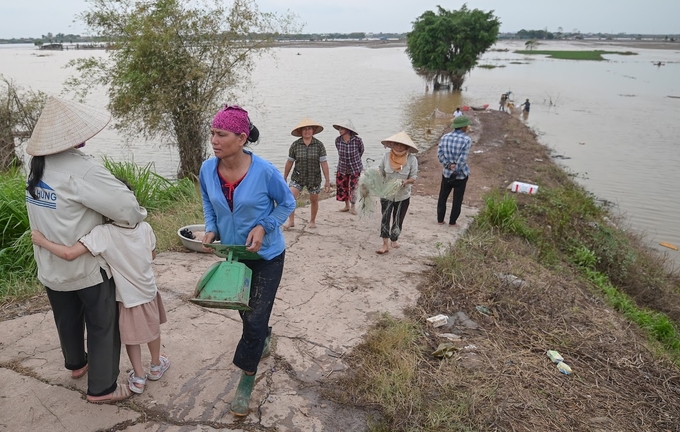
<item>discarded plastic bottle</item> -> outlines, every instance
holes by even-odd
[[[571,368],[565,363],[561,361],[558,363],[557,364],[557,368],[561,373],[566,375],[570,375],[572,372]]]
[[[552,362],[557,363],[561,362],[564,360],[560,353],[555,350],[549,350],[548,352],[547,350],[547,355],[550,359]]]

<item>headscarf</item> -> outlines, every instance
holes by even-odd
[[[401,151],[396,151],[393,147],[390,152],[389,161],[391,167],[393,171],[400,171],[406,165],[409,151],[407,148]]]
[[[216,114],[213,120],[212,125],[213,128],[230,131],[238,135],[242,133],[246,134],[248,137],[250,130],[250,122],[247,111],[238,106],[234,105],[233,106],[225,105],[225,107]]]

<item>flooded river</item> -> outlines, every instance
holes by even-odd
[[[521,42],[504,42],[495,47],[510,50],[486,53],[480,63],[499,66],[493,69],[475,69],[467,79],[464,92],[426,92],[424,83],[413,71],[403,48],[368,49],[363,47],[323,48],[288,48],[275,50],[275,58],[260,59],[253,75],[253,84],[239,99],[261,131],[261,141],[253,150],[283,168],[291,141],[290,131],[302,117],[308,116],[324,125],[325,129],[318,137],[326,144],[332,167],[337,159],[333,143],[337,134],[331,124],[350,118],[366,143],[366,157],[376,159],[384,152],[379,141],[404,128],[421,147],[431,144],[433,139],[427,129],[437,133],[439,127],[428,117],[434,109],[451,112],[458,106],[488,104],[495,109],[501,92],[512,91],[517,104],[529,98],[533,104],[527,122],[539,135],[541,142],[554,150],[565,168],[577,174],[578,181],[596,195],[617,205],[634,228],[646,232],[653,246],[665,251],[657,243],[664,240],[680,246],[680,195],[678,191],[680,158],[680,99],[666,97],[680,95],[680,50],[657,50],[615,47],[595,48],[638,52],[636,56],[605,55],[607,62],[570,61],[515,54],[511,50],[523,48]],[[61,93],[63,81],[72,71],[62,68],[69,59],[103,52],[66,51],[45,53],[28,46],[7,46],[0,46],[0,73],[24,86],[54,94]],[[123,146],[121,138],[110,127],[88,143],[89,153],[145,164],[152,161],[160,174],[172,177],[178,168],[178,152],[162,143],[135,141]],[[106,97],[102,91],[87,100],[92,105],[105,107]],[[569,43],[562,42],[554,45],[546,44],[539,49],[569,49]],[[679,264],[679,252],[668,251]],[[652,66],[655,61],[665,62],[663,67]],[[580,43],[578,49],[593,49]]]

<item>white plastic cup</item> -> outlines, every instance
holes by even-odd
[[[519,193],[536,194],[539,186],[537,185],[515,181],[508,187],[512,192]]]

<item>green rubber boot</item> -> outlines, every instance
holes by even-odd
[[[242,374],[237,388],[235,397],[230,406],[230,410],[233,415],[239,417],[247,416],[249,412],[249,403],[251,395],[255,382],[255,374],[251,375],[246,375],[244,371]]]
[[[268,327],[268,335],[265,340],[264,348],[261,357],[261,359],[268,357],[271,353],[271,345],[272,327]]]

